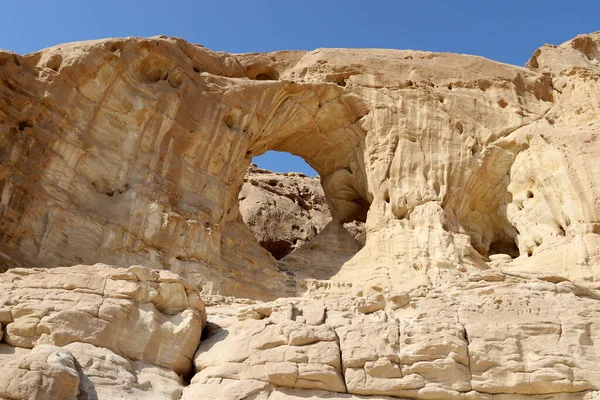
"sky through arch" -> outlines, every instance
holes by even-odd
[[[302,158],[289,153],[270,150],[262,155],[253,158],[252,162],[262,168],[270,170],[274,172],[299,172],[309,176],[314,177],[319,174]]]

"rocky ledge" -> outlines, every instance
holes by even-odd
[[[473,56],[418,51],[331,49],[231,55],[169,37],[111,39],[65,44],[23,56],[0,50],[0,399],[271,399],[539,399],[590,400],[600,398],[600,198],[600,101],[600,32],[536,50],[525,69]],[[294,174],[280,175],[249,167],[252,159],[272,149],[302,156],[321,176],[317,181]]]
[[[238,399],[375,398],[458,399],[596,399],[600,391],[600,374],[598,345],[600,338],[600,290],[578,285],[554,275],[510,274],[493,271],[470,275],[466,282],[431,288],[426,287],[407,293],[353,293],[351,288],[337,288],[345,294],[282,299],[271,302],[208,295],[206,309],[196,290],[172,272],[145,269],[139,265],[125,269],[99,265],[51,269],[14,269],[0,276],[0,319],[5,333],[0,348],[0,398],[13,399]]]

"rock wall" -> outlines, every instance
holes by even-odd
[[[176,399],[182,397],[183,377],[192,373],[192,358],[200,343],[201,333],[206,323],[205,308],[197,290],[178,276],[168,271],[149,270],[140,266],[120,269],[101,264],[90,266],[79,265],[68,268],[42,269],[12,269],[0,276],[0,326],[4,334],[0,338],[0,398],[29,400],[34,399],[100,399],[125,398]]]
[[[304,398],[533,399],[599,399],[600,243],[598,197],[600,32],[537,50],[525,69],[472,56],[413,51],[332,49],[236,55],[217,53],[176,38],[127,38],[65,44],[25,56],[0,51],[0,272],[0,314],[0,399],[68,398],[263,399]],[[319,200],[319,234],[297,238],[305,243],[278,261],[255,240],[240,211],[253,210],[252,193],[243,190],[245,172],[253,157],[269,150],[286,151],[302,157],[318,172],[331,221],[324,217],[325,205]],[[252,189],[263,198],[276,194],[297,200],[288,209],[310,217],[299,196],[283,188],[264,193],[272,178],[265,172]],[[285,221],[246,218],[255,233],[272,240]],[[278,207],[268,207],[269,215],[277,215]],[[317,196],[315,184],[306,193]]]
[[[588,276],[594,253],[580,249],[596,246],[594,194],[579,194],[594,181],[593,143],[597,106],[586,99],[597,89],[596,35],[582,37],[557,49],[545,47],[538,51],[526,70],[470,56],[409,51],[319,49],[311,52],[235,55],[218,53],[172,38],[124,39],[68,44],[24,56],[2,52],[1,128],[3,156],[2,249],[8,259],[25,266],[104,262],[120,265],[139,263],[180,272],[209,293],[234,294],[249,297],[277,297],[285,287],[273,260],[251,239],[239,216],[237,198],[250,158],[272,148],[303,156],[319,172],[335,223],[367,220],[367,244],[355,257],[329,271],[329,279],[362,283],[367,286],[397,286],[399,281],[428,281],[455,264],[470,270],[483,269],[490,251],[520,255],[517,265],[544,265],[544,269],[568,269],[569,276]],[[531,168],[541,157],[552,159],[558,174]],[[584,145],[590,152],[583,154],[574,150]],[[537,255],[546,262],[530,261]]]
[[[600,293],[551,275],[521,275],[487,271],[471,275],[467,281],[440,286],[432,290],[416,290],[409,293],[380,293],[369,296],[353,296],[347,290],[345,295],[280,300],[270,303],[245,304],[231,299],[212,299],[208,309],[209,333],[197,352],[194,361],[197,373],[184,391],[184,399],[208,398],[223,399],[236,392],[242,398],[272,399],[285,398],[363,398],[458,399],[594,399],[600,397],[599,336],[597,330],[600,319]]]
[[[600,397],[600,291],[581,286],[555,275],[505,273],[492,270],[470,275],[466,280],[408,292],[354,293],[350,287],[334,296],[315,291],[307,298],[286,298],[267,303],[246,299],[206,296],[206,307],[193,287],[173,273],[135,266],[125,269],[99,265],[49,269],[13,269],[0,276],[0,371],[0,398],[15,399],[223,399],[365,399],[369,398],[452,399],[567,399],[594,400]]]
[[[597,33],[578,38],[558,47],[545,46],[536,52],[527,69],[493,62],[480,57],[412,51],[327,49],[240,55],[219,54],[176,38],[114,39],[62,45],[24,56],[3,52],[0,58],[0,135],[2,155],[1,250],[7,263],[28,267],[103,262],[120,266],[139,264],[177,271],[207,293],[271,299],[286,293],[286,275],[253,238],[241,219],[237,200],[250,159],[272,148],[304,157],[319,173],[334,223],[322,243],[342,243],[346,253],[350,247],[337,225],[352,221],[366,221],[366,245],[350,257],[335,257],[328,270],[318,266],[320,279],[400,290],[490,267],[490,254],[508,254],[504,268],[561,272],[566,277],[595,279],[597,251],[595,188],[597,111]]]
[[[243,185],[239,195],[240,212],[244,222],[249,228],[261,246],[268,250],[274,258],[279,260],[307,243],[317,235],[332,218],[321,186],[319,178],[311,178],[301,174],[292,172],[283,174],[261,169],[252,164],[247,170]]]

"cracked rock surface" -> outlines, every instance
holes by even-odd
[[[199,393],[218,393],[224,397],[231,392],[252,394],[264,399],[279,398],[286,393],[300,397],[308,394],[302,390],[326,390],[337,393],[325,398],[353,398],[343,394],[425,399],[486,399],[541,398],[595,399],[600,389],[599,347],[600,293],[549,275],[518,275],[490,271],[472,275],[464,283],[417,289],[409,293],[375,293],[359,296],[327,296],[309,299],[283,299],[270,303],[241,302],[231,298],[214,298],[207,309],[209,324],[207,338],[200,346],[195,357],[196,376],[184,391],[184,399],[195,399]]]
[[[202,330],[206,323],[205,308],[197,290],[172,272],[151,270],[136,265],[126,269],[97,264],[93,266],[79,266],[50,269],[12,269],[0,276],[0,320],[4,328],[4,343],[0,343],[0,360],[5,359],[0,365],[0,398],[19,399],[75,399],[87,392],[87,398],[114,398],[111,393],[121,396],[161,398],[179,398],[183,387],[181,376],[192,372],[192,358],[199,344]],[[33,349],[30,353],[22,349]]]
[[[418,51],[337,49],[229,55],[169,37],[109,39],[65,44],[23,56],[0,50],[0,399],[344,399],[531,399],[596,400],[600,398],[600,153],[600,33],[592,33],[557,46],[545,45],[535,52],[526,67],[516,67],[473,56]],[[305,159],[319,173],[319,180],[249,168],[252,158],[269,150],[289,152]]]

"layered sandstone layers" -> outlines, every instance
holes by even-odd
[[[192,358],[200,342],[202,330],[206,324],[205,308],[197,290],[178,276],[168,271],[151,270],[138,266],[123,269],[98,264],[91,266],[79,265],[68,268],[42,269],[12,269],[0,276],[0,321],[4,334],[0,336],[0,398],[29,400],[34,399],[99,399],[132,398],[179,399],[184,385],[181,377],[193,373]]]
[[[62,45],[25,56],[1,53],[0,124],[2,157],[1,246],[5,265],[29,267],[101,262],[123,266],[138,264],[176,271],[208,293],[272,299],[286,293],[285,278],[272,257],[257,244],[240,218],[238,196],[250,158],[272,148],[302,156],[319,172],[333,221],[319,247],[341,248],[329,267],[320,264],[315,279],[402,291],[490,267],[490,256],[499,253],[505,269],[553,271],[567,277],[594,280],[597,275],[596,160],[598,33],[578,38],[558,47],[546,46],[537,51],[527,69],[493,62],[480,57],[412,51],[327,49],[240,55],[219,54],[176,38],[116,39]],[[366,221],[366,246],[350,242],[339,225],[352,221]]]
[[[365,295],[347,290],[344,294],[282,299],[270,303],[209,295],[206,309],[195,288],[174,274],[136,266],[125,269],[101,265],[51,269],[14,269],[0,276],[0,321],[4,327],[0,345],[0,398],[13,399],[217,399],[381,399],[386,398],[439,399],[544,399],[595,400],[600,394],[599,345],[600,293],[554,275],[505,273],[490,271],[470,275],[465,281],[405,292]]]
[[[414,51],[329,49],[236,55],[217,53],[172,37],[113,39],[67,44],[23,56],[0,51],[0,271],[0,314],[0,398],[28,398],[127,397],[131,398],[242,399],[323,398],[516,399],[594,399],[599,397],[600,204],[598,200],[600,109],[600,32],[537,50],[525,69],[477,57]],[[292,192],[275,177],[256,180],[257,204],[243,189],[245,172],[253,157],[269,150],[286,151],[302,157],[319,173],[325,204],[319,200],[319,224],[303,222],[314,237],[283,233],[278,203],[286,197],[285,222],[314,218],[302,193],[317,200],[317,184],[293,183],[309,191]],[[294,251],[277,261],[260,243],[261,238],[290,238]],[[199,345],[206,318],[200,292],[208,302],[204,343]]]
[[[228,299],[215,299],[207,309],[208,317],[212,324],[194,359],[196,374],[182,394],[184,399],[226,399],[230,398],[281,399],[329,398],[334,399],[374,398],[431,399],[597,399],[600,395],[600,349],[598,345],[600,322],[600,293],[552,275],[525,275],[489,271],[471,275],[466,281],[408,293],[381,293],[368,296],[339,295],[301,299],[282,299],[269,303],[246,304]]]

